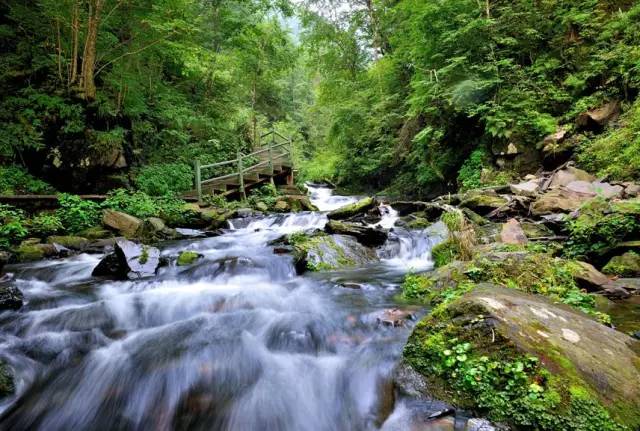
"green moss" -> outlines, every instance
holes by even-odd
[[[458,246],[452,240],[447,240],[437,245],[433,248],[431,252],[433,261],[436,268],[444,266],[457,259],[460,254]]]
[[[142,252],[138,259],[138,260],[140,264],[144,264],[147,263],[149,256],[148,248],[147,246],[143,246],[142,248]]]
[[[199,254],[193,251],[182,251],[178,257],[177,262],[177,266],[187,266],[193,264],[196,260],[200,258]]]
[[[21,244],[16,250],[17,258],[19,262],[27,262],[39,260],[43,259],[45,256],[44,250],[42,248],[39,244]]]
[[[564,254],[569,257],[589,257],[605,253],[616,244],[634,236],[640,233],[640,203],[636,200],[624,201],[612,204],[601,198],[596,198],[582,205],[577,218],[568,220],[567,227],[569,234],[569,240],[565,243]]]
[[[410,229],[425,229],[431,225],[433,223],[429,222],[426,218],[420,217],[418,217],[414,219],[407,223],[407,227]]]
[[[620,256],[616,256],[611,259],[603,269],[603,273],[626,277],[632,277],[640,275],[640,255],[633,251],[630,251]]]
[[[428,277],[424,275],[412,274],[407,274],[404,278],[403,282],[401,286],[403,299],[410,300],[417,300],[421,301],[426,298],[434,282]]]
[[[426,377],[433,395],[463,408],[470,409],[494,421],[506,423],[518,429],[593,431],[620,431],[626,428],[614,420],[592,391],[572,372],[573,364],[567,360],[561,365],[569,370],[550,371],[536,356],[521,352],[495,330],[480,309],[460,309],[456,301],[455,306],[443,307],[418,323],[405,348],[403,355],[408,364]]]

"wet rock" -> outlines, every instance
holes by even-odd
[[[133,237],[143,222],[138,218],[122,212],[108,209],[105,210],[103,210],[103,224],[117,231],[127,237]]]
[[[266,212],[270,209],[269,208],[266,203],[265,203],[261,201],[255,204],[255,208],[260,211],[262,212]]]
[[[11,284],[7,283],[0,283],[0,312],[6,310],[16,310],[22,307],[23,303],[24,297],[21,291],[15,286]]]
[[[640,276],[640,255],[632,251],[630,251],[618,256],[614,256],[604,267],[603,270],[604,273],[614,275],[625,277],[629,277]]]
[[[428,358],[423,356],[427,352],[420,349],[432,336],[459,337],[460,342],[469,341],[471,352],[478,352],[491,360],[504,361],[505,349],[514,349],[521,355],[535,355],[541,365],[558,383],[553,389],[561,391],[559,396],[571,399],[578,394],[589,394],[590,400],[608,411],[616,421],[633,429],[640,425],[640,367],[637,353],[633,350],[639,346],[629,336],[601,324],[584,314],[568,307],[554,303],[546,298],[488,284],[481,284],[474,290],[449,304],[436,315],[428,316],[414,329],[405,352],[405,361],[419,370]],[[449,391],[447,378],[435,381],[440,389],[435,392],[447,402],[451,397],[465,397],[459,392]],[[563,411],[550,409],[545,413],[562,415]],[[588,412],[580,420],[590,420]],[[474,404],[475,400],[471,398],[465,401]],[[628,406],[623,409],[617,409],[621,405]]]
[[[340,285],[344,288],[357,290],[361,290],[362,289],[362,285],[357,283],[341,283]]]
[[[630,295],[625,290],[613,285],[611,280],[605,275],[599,271],[594,267],[586,262],[576,261],[577,268],[572,275],[580,287],[590,292],[595,292],[602,293],[609,297],[627,297]]]
[[[460,206],[468,208],[482,215],[504,206],[508,204],[508,199],[503,196],[498,195],[494,190],[472,190],[463,195]]]
[[[398,216],[403,217],[409,215],[409,214],[420,213],[420,216],[432,222],[438,220],[442,214],[447,210],[445,205],[433,202],[409,201],[395,201],[390,204],[391,207],[398,212]]]
[[[309,270],[313,271],[328,270],[332,270],[364,265],[378,260],[374,250],[364,246],[358,242],[352,237],[344,235],[332,235],[321,234],[311,236],[299,237],[292,243],[294,260],[296,269],[299,273]]]
[[[108,238],[112,236],[112,232],[100,226],[96,226],[84,230],[79,233],[79,236],[91,240],[95,240]]]
[[[95,268],[92,273],[93,276],[105,276],[123,280],[128,279],[134,280],[142,278],[154,276],[160,264],[160,251],[156,248],[139,244],[126,240],[117,240],[114,247],[114,252],[105,256]]]
[[[387,231],[381,228],[375,228],[356,223],[352,223],[333,220],[329,220],[325,227],[326,233],[347,235],[355,237],[360,243],[366,246],[373,247],[381,246],[386,242],[388,235]]]
[[[175,239],[180,236],[175,229],[169,228],[167,227],[162,219],[155,217],[151,217],[142,221],[134,236],[141,241],[147,243],[165,240]]]
[[[288,207],[288,209],[281,210],[284,212],[289,211],[297,212],[302,211],[318,211],[317,207],[311,203],[308,196],[301,194],[286,194],[286,195],[279,197],[275,205],[278,206],[278,202],[284,202]],[[284,204],[280,204],[283,208],[284,208]]]
[[[510,187],[511,192],[516,195],[528,197],[536,197],[540,188],[539,181],[534,180],[530,180],[522,183],[516,184],[511,184]]]
[[[284,200],[280,200],[276,202],[274,206],[274,210],[280,212],[289,212],[291,209],[290,205]]]
[[[420,405],[424,409],[423,412],[427,418],[434,418],[450,414],[455,412],[454,408],[451,404],[434,399],[426,378],[405,362],[400,362],[393,371],[393,379],[395,389],[399,397],[416,399],[421,401]]]
[[[527,243],[528,241],[527,237],[519,222],[514,218],[508,220],[505,224],[503,224],[500,236],[502,242],[506,244],[523,245]]]
[[[177,266],[187,266],[192,264],[199,259],[203,257],[203,255],[193,251],[182,251],[179,255],[176,262]]]
[[[382,311],[377,315],[376,320],[380,324],[385,326],[400,327],[405,327],[407,320],[413,320],[415,316],[412,310],[405,310],[397,308],[392,309],[387,309]]]
[[[230,218],[246,218],[254,216],[256,214],[255,211],[250,208],[239,208],[233,212]]]
[[[329,219],[338,220],[346,219],[360,214],[365,214],[369,210],[375,207],[376,203],[375,199],[371,197],[367,197],[356,202],[342,207],[328,213],[327,216]]]
[[[89,246],[90,242],[87,238],[82,237],[78,236],[51,236],[46,239],[49,244],[57,244],[69,249],[77,251],[83,251]]]
[[[14,393],[15,389],[14,378],[12,372],[4,361],[0,360],[0,399],[5,397]]]
[[[19,262],[30,262],[52,257],[58,256],[58,250],[51,244],[33,243],[35,242],[27,240],[20,244],[15,251],[17,260]]]

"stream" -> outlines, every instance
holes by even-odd
[[[377,251],[382,260],[368,267],[296,275],[291,256],[275,254],[269,242],[287,233],[323,228],[327,220],[324,212],[355,201],[355,197],[333,196],[330,189],[310,187],[312,201],[322,211],[233,220],[221,236],[162,244],[162,255],[175,257],[181,250],[193,250],[205,256],[189,267],[178,267],[174,264],[161,268],[156,278],[133,281],[108,281],[90,276],[102,255],[83,254],[65,259],[10,266],[5,269],[15,274],[17,286],[24,292],[25,304],[20,311],[0,313],[0,356],[16,373],[16,394],[0,403],[0,430],[292,430],[402,430],[403,404],[389,404],[390,378],[411,328],[381,325],[376,317],[384,310],[398,306],[394,299],[403,275],[409,271],[431,269],[430,247],[442,240],[442,229],[410,231],[394,227],[386,244]],[[394,209],[384,206],[380,226],[390,229],[398,218]],[[383,421],[390,414],[394,424]],[[358,289],[342,287],[346,282]]]

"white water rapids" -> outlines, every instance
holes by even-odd
[[[234,228],[215,238],[188,240],[164,245],[161,254],[174,258],[181,250],[194,250],[205,256],[190,267],[164,266],[156,278],[137,281],[108,281],[90,276],[101,255],[80,255],[72,258],[10,267],[26,300],[22,310],[0,313],[0,356],[16,374],[16,394],[0,402],[0,430],[31,430],[247,430],[335,431],[340,430],[401,430],[405,406],[399,403],[386,426],[383,419],[390,413],[385,392],[407,336],[409,328],[380,326],[376,317],[381,310],[398,306],[393,299],[404,272],[431,268],[430,248],[444,237],[442,227],[435,224],[430,230],[412,231],[394,227],[386,244],[377,251],[382,261],[369,267],[297,276],[290,256],[275,254],[269,242],[285,234],[323,228],[328,219],[323,212],[279,215],[233,221]],[[333,196],[329,189],[311,188],[312,201],[324,212],[356,200],[350,197]],[[398,218],[393,209],[387,206],[378,227],[391,228]],[[341,287],[345,282],[361,284],[361,290]]]

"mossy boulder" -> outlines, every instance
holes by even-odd
[[[19,245],[15,251],[16,258],[18,262],[28,262],[35,261],[55,256],[59,253],[54,245],[50,244],[35,243],[31,240],[26,240]]]
[[[89,245],[90,241],[86,238],[78,236],[51,236],[47,238],[47,243],[52,244],[58,244],[69,249],[79,251],[85,250]]]
[[[633,251],[630,251],[619,256],[615,256],[607,263],[603,269],[603,273],[626,277],[631,277],[640,276],[640,254]]]
[[[640,363],[638,342],[630,337],[605,326],[578,311],[552,302],[545,297],[482,283],[458,299],[438,307],[427,317],[417,324],[404,350],[404,361],[425,377],[431,392],[435,397],[464,409],[469,409],[492,420],[509,424],[516,429],[571,430],[591,431],[637,429],[640,424]]]
[[[113,236],[112,232],[100,226],[96,226],[89,228],[79,232],[79,236],[92,240],[95,240],[109,238]]]
[[[203,257],[202,255],[196,252],[192,251],[182,251],[178,257],[177,261],[176,262],[177,266],[187,266],[191,265],[199,259]]]
[[[377,257],[374,250],[364,246],[358,242],[353,237],[344,235],[328,235],[320,233],[315,235],[295,234],[291,235],[287,238],[287,242],[293,247],[293,253],[296,269],[300,273],[307,271],[333,270],[338,269],[364,265],[376,261]]]
[[[502,207],[508,204],[508,199],[492,190],[471,190],[463,195],[460,205],[461,207],[468,208],[479,214],[486,214],[491,211]]]
[[[376,206],[376,200],[372,197],[367,197],[356,202],[342,207],[328,213],[327,216],[330,219],[338,220],[345,219],[361,214],[365,213],[369,210]]]
[[[0,360],[0,399],[5,397],[14,393],[15,389],[14,379],[11,371],[5,362]]]

